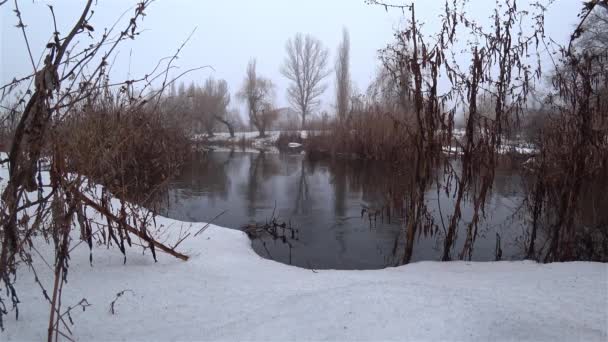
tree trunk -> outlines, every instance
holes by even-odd
[[[218,116],[215,116],[215,119],[226,126],[228,128],[230,135],[231,139],[235,137],[234,127],[226,120],[225,120]]]
[[[305,130],[305,121],[307,113],[308,110],[307,105],[304,105],[300,108],[302,112],[301,116],[302,118],[301,126],[301,130]]]

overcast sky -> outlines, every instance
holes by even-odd
[[[331,52],[331,67],[341,36],[343,26],[349,30],[351,38],[351,66],[353,83],[363,91],[370,82],[378,66],[377,51],[391,41],[394,31],[402,21],[402,14],[397,11],[387,11],[382,7],[368,5],[362,0],[158,0],[150,6],[141,28],[146,30],[136,40],[122,46],[113,68],[113,78],[126,78],[130,67],[132,77],[144,75],[152,69],[160,58],[173,54],[196,26],[196,32],[182,52],[178,64],[182,70],[203,65],[211,65],[215,70],[199,71],[190,75],[184,80],[201,82],[209,76],[226,79],[234,95],[242,82],[248,60],[253,57],[257,58],[259,74],[271,78],[277,86],[277,106],[286,106],[285,92],[286,82],[279,71],[284,55],[285,42],[297,32],[308,33],[320,39]],[[34,55],[39,58],[52,31],[52,21],[46,3],[53,4],[60,26],[59,31],[64,34],[79,15],[85,1],[76,0],[44,1],[21,0],[19,4]],[[1,52],[0,57],[0,83],[4,84],[15,77],[28,74],[31,70],[23,39],[15,24],[13,0],[0,7]],[[546,19],[546,33],[559,42],[565,42],[572,30],[583,1],[578,0],[556,0]],[[136,4],[136,0],[97,0],[92,24],[98,33],[110,25],[127,9]],[[415,1],[419,20],[425,23],[426,30],[436,28],[443,1]],[[494,5],[494,0],[472,0],[468,10],[471,16],[481,21],[490,16]],[[327,80],[329,87],[323,98],[323,107],[328,110],[333,104],[333,74]],[[520,7],[531,1],[520,0]]]

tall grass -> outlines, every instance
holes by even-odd
[[[115,195],[146,205],[152,206],[153,193],[157,193],[157,188],[165,184],[179,169],[192,150],[191,143],[184,128],[174,120],[168,120],[163,113],[144,106],[136,106],[128,108],[113,106],[111,101],[100,101],[92,105],[86,106],[70,116],[60,128],[58,137],[61,141],[66,162],[69,169],[84,175],[105,186]]]
[[[329,129],[310,135],[306,144],[307,151],[311,154],[325,153],[333,155],[349,155],[371,160],[389,160],[402,157],[409,147],[408,138],[399,122],[389,114],[370,108],[364,111],[352,113],[347,122],[334,121],[329,124]]]

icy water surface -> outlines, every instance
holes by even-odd
[[[181,175],[170,185],[168,205],[162,213],[172,218],[185,221],[207,222],[222,212],[227,211],[213,222],[218,225],[238,229],[250,223],[265,223],[274,214],[280,222],[288,222],[297,232],[285,231],[286,239],[276,238],[268,234],[258,234],[251,243],[260,256],[281,262],[314,269],[377,269],[398,264],[403,252],[403,220],[399,193],[404,191],[406,178],[384,163],[347,160],[328,160],[312,162],[299,154],[284,154],[229,152],[212,152],[204,159],[187,165]],[[503,259],[521,259],[523,248],[520,243],[523,219],[519,209],[522,202],[522,180],[518,172],[511,169],[498,169],[494,189],[486,208],[486,221],[481,227],[473,252],[473,261],[495,261],[498,235]],[[442,252],[443,232],[440,209],[446,226],[453,209],[453,199],[433,188],[428,191],[429,206],[438,225],[432,235],[422,236],[416,241],[412,261],[439,260]],[[458,240],[452,254],[456,259],[462,247],[465,235],[465,227],[472,215],[470,206],[465,206]],[[370,217],[369,212],[378,214]]]

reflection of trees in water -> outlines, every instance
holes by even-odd
[[[578,244],[574,246],[575,260],[584,260],[605,262],[608,254],[608,206],[608,196],[605,195],[608,188],[608,173],[604,176],[583,182],[578,202],[574,209],[574,219],[570,227],[571,232]],[[541,255],[545,255],[550,247],[551,233],[555,226],[555,219],[560,216],[558,196],[562,189],[558,187],[546,188],[549,198],[542,201],[534,198],[537,179],[533,172],[522,172],[521,177],[522,192],[528,196],[523,200],[524,210],[520,210],[521,222],[520,233],[515,242],[522,255],[527,258],[537,258]],[[538,209],[537,229],[534,229],[534,208]],[[536,240],[532,245],[531,240]]]
[[[522,193],[522,185],[523,177],[530,177],[530,175],[524,173],[520,173],[520,168],[519,164],[514,165],[506,162],[498,163],[496,167],[496,173],[493,185],[493,191],[502,197],[521,197]]]
[[[348,198],[347,197],[348,193],[361,193],[362,205],[373,210],[389,209],[391,214],[401,212],[403,204],[403,195],[407,189],[406,175],[395,170],[391,164],[382,162],[376,162],[357,160],[333,160],[328,162],[328,167],[331,174],[331,183],[333,187],[335,195],[334,207],[337,216],[346,216],[346,211]]]
[[[579,239],[581,246],[577,250],[579,254],[579,259],[605,262],[608,255],[608,195],[606,194],[608,187],[608,174],[598,179],[592,184],[586,184],[583,188],[579,212],[575,220],[577,225],[581,226]]]
[[[298,182],[295,202],[294,205],[292,215],[310,215],[312,210],[312,202],[310,194],[309,187],[307,179],[307,173],[306,168],[305,161],[306,160],[302,159],[300,167],[300,174],[298,178]],[[313,165],[313,171],[314,169],[314,163]]]
[[[354,245],[368,243],[373,246],[377,242],[380,263],[384,259],[386,264],[394,265],[402,262],[406,241],[405,227],[408,222],[404,214],[405,199],[412,184],[412,176],[399,170],[407,170],[407,165],[397,166],[387,163],[340,159],[329,159],[313,162],[299,155],[285,155],[265,153],[247,154],[210,153],[207,159],[187,166],[182,174],[181,182],[172,188],[193,193],[190,197],[226,197],[237,216],[235,226],[254,221],[259,222],[268,219],[276,200],[276,215],[304,228],[308,225],[314,225],[314,229],[303,229],[303,242],[313,245],[322,239],[329,239],[333,254],[351,256]],[[527,177],[516,168],[507,166],[498,169],[493,190],[496,195],[488,197],[488,212],[479,232],[479,240],[476,244],[475,259],[491,260],[497,232],[501,234],[502,247],[505,251],[505,258],[520,257],[520,252],[526,244],[525,227],[528,219],[520,204],[525,189],[521,189],[520,182]],[[445,194],[445,189],[433,187],[426,192],[427,209],[437,224],[427,231],[423,229],[417,230],[414,242],[415,260],[437,259],[441,251],[445,237],[440,218],[444,219],[446,226],[453,209],[453,198]],[[465,237],[463,233],[470,220],[470,208],[463,204],[463,219],[459,226],[460,236],[455,243],[455,250],[460,251]],[[582,211],[589,212],[603,212],[599,203],[607,203],[599,193]],[[382,210],[375,221],[368,227],[368,215],[361,222],[360,213],[363,205],[371,211]],[[433,175],[441,178],[436,183],[446,185],[447,180],[442,178],[441,171]],[[581,220],[587,220],[600,214],[581,215]],[[508,211],[512,208],[521,210],[511,217]],[[453,165],[459,175],[459,165],[456,160]],[[598,219],[585,224],[592,225],[602,221]],[[236,187],[231,186],[230,179],[239,183]],[[270,249],[274,256],[284,253]],[[362,233],[361,229],[368,229],[369,233]],[[438,212],[441,206],[443,216]]]
[[[346,216],[346,212],[347,206],[346,207],[347,193],[348,188],[347,183],[347,167],[346,163],[332,161],[329,168],[331,172],[331,176],[330,183],[332,184],[334,191],[334,211],[337,217],[342,217]]]
[[[268,154],[263,151],[257,154],[249,154],[249,165],[248,176],[244,191],[247,204],[247,210],[249,218],[255,218],[258,202],[263,202],[268,196],[266,187],[264,186],[264,182],[279,174],[281,170],[277,155]]]
[[[602,176],[591,180],[586,180],[582,185],[577,205],[574,209],[573,222],[568,232],[577,243],[572,246],[573,260],[580,260],[602,262],[606,262],[608,254],[608,197],[605,192],[608,187],[608,172]],[[559,216],[559,202],[550,200],[545,202],[540,216],[536,248],[537,255],[544,255],[551,246],[546,242],[551,240],[551,233],[555,226],[555,218]],[[551,188],[547,190],[551,199],[558,198],[561,188]],[[535,180],[530,180],[532,187]]]
[[[583,188],[583,194],[580,209],[579,220],[581,224],[587,227],[604,227],[604,234],[608,234],[605,227],[608,227],[608,196],[606,192],[608,191],[608,174],[603,177],[597,179],[594,184],[586,184]]]
[[[404,195],[407,190],[407,174],[399,173],[390,163],[358,160],[335,159],[327,162],[327,166],[330,172],[330,182],[334,191],[334,209],[337,217],[344,217],[348,215],[349,195],[356,194],[360,196],[360,210],[365,210],[364,220],[370,220],[369,229],[378,229],[378,222],[390,225],[385,228],[383,234],[393,233],[392,243],[387,243],[383,246],[377,246],[378,255],[382,257],[385,265],[394,265],[396,255],[403,250],[403,237],[401,233],[404,229],[395,229],[396,225],[400,226],[403,218]],[[345,236],[336,237],[342,251],[346,251]]]
[[[179,178],[181,187],[186,191],[185,195],[190,195],[197,192],[205,192],[211,198],[217,196],[223,199],[227,198],[228,192],[231,182],[229,176],[230,173],[228,169],[234,158],[234,151],[227,154],[211,153],[205,157],[191,162],[183,168]]]
[[[194,158],[187,163],[181,170],[169,193],[173,195],[168,201],[167,206],[174,205],[179,205],[181,200],[194,197],[203,192],[211,200],[218,198],[225,200],[228,198],[231,181],[229,177],[235,154],[233,150],[229,153],[210,153],[198,158]]]
[[[334,191],[334,207],[337,217],[345,216],[348,208],[348,193],[358,193],[361,197],[361,204],[372,212],[380,213],[384,219],[390,217],[393,223],[400,222],[401,228],[395,232],[390,255],[385,256],[386,264],[400,264],[400,257],[404,252],[406,241],[406,225],[405,208],[407,195],[414,186],[411,174],[407,172],[407,165],[395,165],[388,163],[353,160],[333,160],[326,162],[331,174],[330,182]],[[523,191],[521,184],[521,175],[518,169],[512,165],[507,164],[498,166],[492,195],[488,196],[484,216],[480,217],[479,230],[476,235],[479,239],[484,239],[485,249],[494,244],[498,232],[511,230],[508,237],[514,240],[503,240],[502,244],[511,243],[522,234],[515,230],[521,228],[525,211],[521,203]],[[427,215],[421,215],[423,229],[418,231],[411,247],[424,239],[424,245],[439,253],[442,248],[442,242],[445,238],[445,226],[449,220],[454,207],[454,199],[446,194],[445,187],[454,194],[456,183],[451,179],[441,179],[441,170],[434,170],[433,175],[440,186],[427,189],[426,204],[428,211]],[[462,206],[463,219],[458,225],[458,231],[468,227],[473,204],[471,198],[465,197]],[[462,248],[466,236],[457,236],[455,246]],[[472,239],[467,247],[472,253],[476,239]],[[452,166],[458,175],[461,168],[457,161]],[[474,182],[473,187],[477,186]]]

